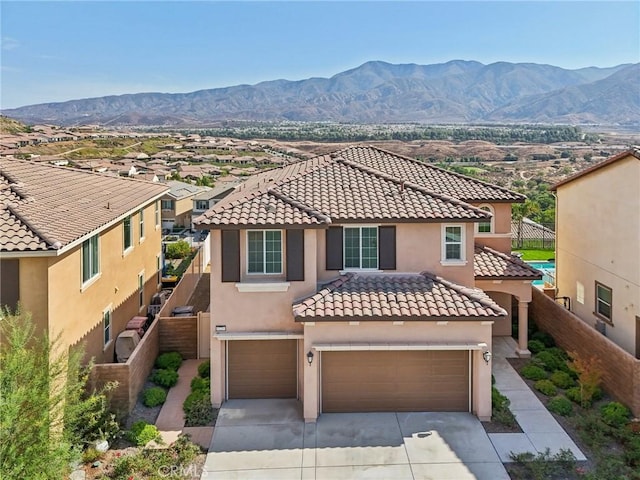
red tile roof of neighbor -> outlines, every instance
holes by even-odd
[[[475,245],[474,258],[474,273],[476,279],[512,279],[533,280],[542,278],[542,273],[535,269],[516,257],[508,255],[485,246]]]
[[[0,164],[0,252],[56,251],[133,211],[159,197],[169,189],[165,185],[68,168],[17,160],[1,159]]]
[[[458,285],[426,272],[418,274],[360,274],[348,273],[327,284],[316,293],[294,304],[293,311],[296,321],[385,321],[396,320],[401,321],[488,320],[504,317],[508,313],[481,290]]]
[[[386,222],[455,220],[460,221],[481,221],[491,215],[465,202],[470,201],[521,202],[522,196],[499,187],[433,167],[427,164],[371,147],[351,147],[330,155],[325,155],[268,171],[250,178],[232,194],[195,220],[196,224],[214,226],[245,225],[257,226],[314,225],[368,221]]]

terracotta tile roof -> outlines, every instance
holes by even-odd
[[[225,199],[196,219],[195,223],[202,225],[280,225],[297,224],[375,221],[379,222],[456,220],[461,221],[478,221],[489,217],[488,213],[452,197],[431,191],[419,185],[405,181],[346,159],[326,155],[311,160],[268,171],[248,180]],[[303,217],[292,218],[294,210],[303,211],[315,219]],[[273,210],[266,216],[259,205],[270,205]],[[257,212],[261,214],[261,218],[255,218],[250,215]],[[272,197],[276,197],[280,201],[275,203]]]
[[[516,257],[502,253],[485,246],[475,245],[474,258],[474,273],[476,279],[512,279],[516,278],[524,280],[533,280],[542,278],[542,273]]]
[[[0,252],[51,250],[59,250],[75,240],[98,229],[128,212],[132,211],[162,195],[169,188],[160,184],[126,178],[122,178],[75,169],[17,160],[1,159],[0,164]]]
[[[418,160],[406,157],[374,147],[366,146],[352,146],[333,154],[422,186],[431,191],[450,196],[468,202],[490,201],[495,202],[524,202],[524,196],[501,187],[436,167]]]
[[[531,219],[524,217],[521,224],[516,220],[512,220],[511,225],[511,230],[512,238],[531,239],[538,239],[548,241],[552,244],[555,239],[555,232],[551,229],[533,221]]]
[[[294,304],[293,311],[296,321],[388,321],[392,320],[415,321],[460,320],[488,320],[506,316],[507,312],[480,290],[457,285],[427,272],[416,274],[360,274],[348,273],[327,284],[315,294]]]

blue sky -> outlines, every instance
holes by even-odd
[[[31,104],[116,94],[146,92],[184,92],[278,79],[298,80],[314,76],[328,77],[371,60],[423,64],[440,63],[455,59],[474,60],[487,64],[498,61],[546,63],[570,69],[591,66],[605,67],[640,61],[640,7],[638,1],[499,1],[393,1],[327,1],[253,2],[85,1],[44,2],[0,0],[2,46],[1,50],[0,107],[9,108]]]

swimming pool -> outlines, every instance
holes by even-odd
[[[555,286],[555,261],[538,261],[536,262],[525,262],[530,266],[539,270],[543,273],[543,278],[540,280],[534,280],[532,285],[541,286],[547,283]]]

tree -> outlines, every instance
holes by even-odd
[[[0,429],[0,479],[61,479],[68,473],[71,461],[78,459],[85,442],[99,430],[110,430],[101,433],[105,436],[116,434],[118,428],[115,417],[106,410],[106,399],[103,392],[96,394],[87,392],[86,385],[89,369],[82,367],[83,350],[75,349],[69,354],[61,345],[59,336],[52,340],[46,335],[36,335],[36,330],[29,314],[19,309],[13,313],[3,308],[0,312]]]
[[[178,259],[187,257],[191,251],[191,247],[187,241],[183,240],[179,240],[179,241],[171,243],[167,245],[166,254],[166,258],[171,259]]]
[[[522,230],[523,220],[525,217],[529,217],[540,212],[540,209],[538,204],[527,198],[524,203],[514,204],[512,207],[512,219],[517,222],[517,247],[520,248],[522,247]]]

